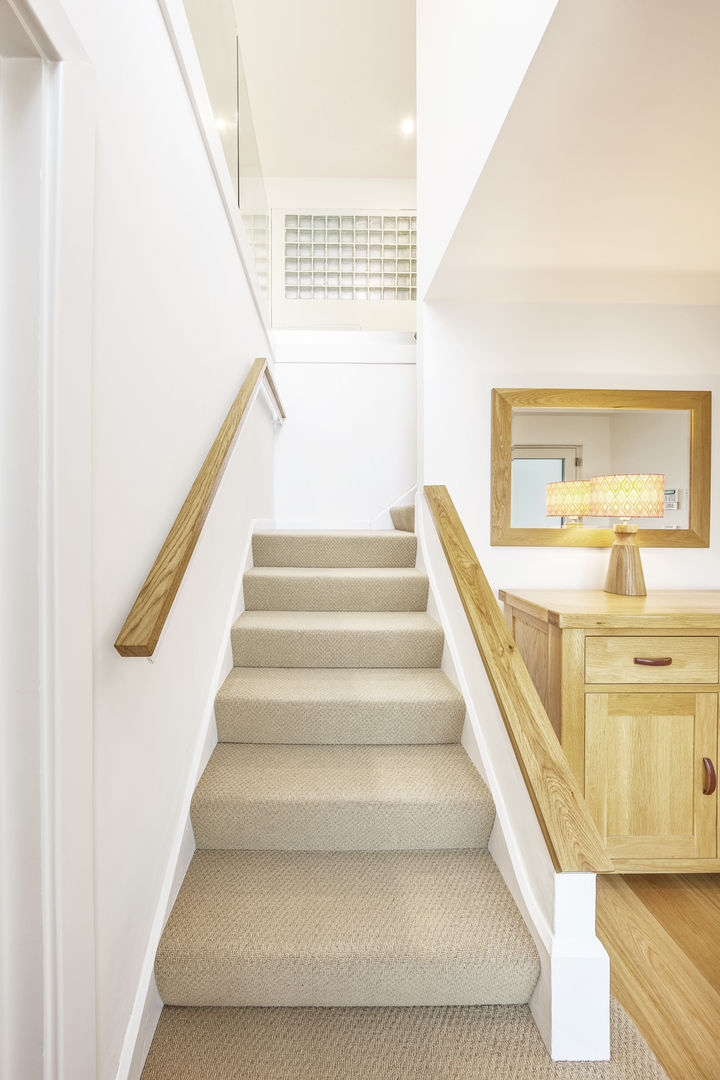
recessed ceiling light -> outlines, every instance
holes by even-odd
[[[412,136],[415,130],[415,121],[413,116],[407,116],[401,121],[400,128],[401,134],[406,137]]]
[[[225,119],[221,117],[217,117],[215,121],[218,131],[224,131],[233,129],[236,126],[234,121]]]

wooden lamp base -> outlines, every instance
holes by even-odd
[[[627,523],[619,523],[614,526],[615,539],[611,552],[604,590],[610,593],[633,596],[647,596],[640,553],[637,543],[638,526]]]

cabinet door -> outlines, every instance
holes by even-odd
[[[588,807],[605,841],[611,858],[708,858],[717,855],[717,792],[705,796],[706,769],[702,758],[709,757],[716,766],[718,745],[717,714],[718,695],[710,693],[634,692],[586,694],[585,794]]]

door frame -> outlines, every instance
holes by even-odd
[[[92,324],[96,75],[60,0],[6,0],[37,52],[42,119],[36,136],[42,168],[41,217],[37,254],[41,271],[38,328],[35,357],[38,390],[39,468],[28,471],[27,483],[34,485],[36,512],[31,521],[17,521],[16,529],[35,530],[38,540],[38,633],[39,685],[32,688],[34,709],[38,718],[40,758],[33,790],[26,795],[39,806],[42,909],[42,982],[36,1007],[42,1014],[43,1080],[93,1080],[97,1075],[95,988],[92,644]]]

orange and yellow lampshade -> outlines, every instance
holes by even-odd
[[[576,480],[578,481],[569,481],[551,482],[546,484],[546,515],[550,517],[580,517],[591,513],[590,495],[590,481]]]
[[[616,474],[593,477],[590,482],[590,502],[592,515],[600,517],[637,518],[651,518],[664,517],[665,474]]]

